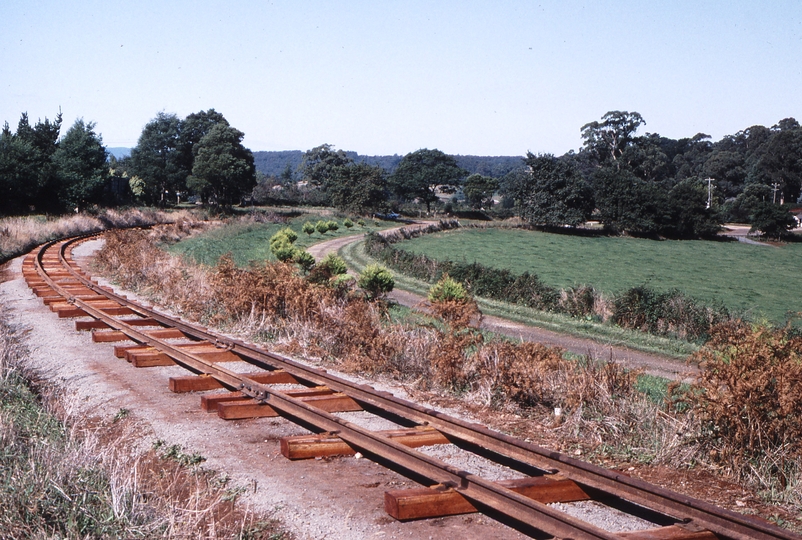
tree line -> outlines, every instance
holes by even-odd
[[[6,122],[0,140],[0,213],[35,211],[54,212],[134,202],[156,205],[174,204],[192,197],[208,205],[227,206],[240,202],[330,205],[354,214],[396,211],[412,203],[429,212],[464,207],[505,215],[516,214],[534,226],[546,228],[572,228],[596,218],[607,230],[635,235],[687,238],[713,236],[725,221],[750,222],[755,229],[778,237],[795,225],[788,205],[799,200],[802,189],[802,127],[790,117],[771,127],[753,126],[714,143],[706,134],[675,140],[652,133],[638,134],[646,122],[637,112],[613,111],[581,127],[583,147],[560,156],[527,152],[524,158],[452,156],[435,149],[421,149],[402,156],[363,156],[324,144],[302,153],[282,153],[287,160],[279,175],[257,175],[254,154],[242,145],[243,133],[230,125],[222,114],[212,109],[181,117],[162,112],[146,124],[128,159],[109,158],[94,123],[77,120],[61,138],[62,116],[32,124],[24,113],[14,133]]]
[[[333,205],[344,211],[358,213],[396,210],[413,201],[424,206],[428,212],[435,208],[448,211],[454,208],[454,203],[500,215],[515,214],[534,226],[545,228],[573,228],[596,218],[610,233],[677,238],[713,237],[726,221],[751,223],[753,228],[771,236],[781,236],[796,225],[789,206],[799,201],[802,184],[802,129],[797,121],[788,117],[772,127],[754,126],[714,143],[705,133],[677,140],[651,133],[637,134],[646,123],[638,112],[610,111],[600,119],[582,126],[583,147],[560,156],[528,153],[502,175],[471,173],[459,163],[460,156],[449,156],[436,149],[422,149],[405,155],[391,170],[356,159],[358,155],[324,144],[302,154],[294,172],[288,165],[280,176],[262,177],[254,193],[257,200]]]
[[[146,124],[130,157],[118,160],[108,154],[94,123],[77,120],[64,135],[60,136],[62,121],[60,112],[52,122],[46,118],[31,126],[26,112],[22,114],[15,132],[5,123],[0,139],[0,212],[5,215],[32,212],[58,213],[82,210],[95,205],[111,206],[134,203],[168,206],[194,195],[205,203],[225,206],[240,202],[243,195],[249,195],[256,183],[253,154],[241,144],[244,134],[231,126],[222,114],[211,109],[180,118],[173,114],[161,113]]]
[[[644,236],[658,235],[679,238],[710,236],[718,231],[721,224],[728,221],[752,223],[754,229],[777,237],[794,227],[795,221],[790,212],[790,204],[799,201],[802,184],[802,129],[796,120],[788,118],[769,128],[754,126],[713,143],[705,133],[677,140],[650,133],[636,135],[645,122],[637,112],[610,111],[599,121],[590,122],[581,128],[584,145],[578,153],[570,152],[560,157],[528,154],[524,160],[528,170],[513,174],[503,182],[505,192],[514,199],[522,217],[539,227],[575,226],[595,216],[609,230]]]
[[[301,150],[292,150],[288,151],[253,151],[257,174],[278,178],[285,174],[287,170],[298,181],[298,173],[305,152]],[[520,167],[520,156],[494,156],[454,155],[457,164],[471,174],[475,173],[496,178],[500,178],[515,169]],[[363,162],[367,164],[381,167],[389,174],[393,173],[398,166],[403,157],[402,155],[365,155],[350,151],[346,151],[346,155],[357,163]]]
[[[248,194],[256,184],[254,160],[252,152],[241,144],[245,134],[231,126],[222,114],[212,109],[191,114],[182,120],[177,115],[161,112],[145,126],[129,158],[122,160],[119,166],[131,179],[130,184],[134,196],[145,203],[162,205],[180,201],[192,195],[199,198],[203,203],[219,206],[228,206],[240,202],[243,195]]]
[[[62,114],[58,114],[52,122],[47,118],[31,125],[27,114],[23,113],[14,133],[6,121],[0,136],[0,212],[5,215],[33,211],[60,213],[69,210],[85,208],[88,204],[110,197],[106,180],[107,159],[101,136],[94,131],[95,124],[78,119],[61,138]]]

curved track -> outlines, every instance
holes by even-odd
[[[177,392],[223,389],[222,393],[203,396],[203,405],[225,419],[282,415],[318,434],[282,440],[282,453],[291,459],[359,452],[383,465],[406,474],[428,488],[385,492],[385,508],[392,517],[404,520],[480,511],[538,537],[586,539],[802,539],[763,520],[744,516],[560,454],[488,429],[342,379],[249,344],[215,334],[207,329],[159,314],[94,283],[71,259],[71,249],[81,238],[47,244],[24,259],[23,272],[30,287],[61,317],[76,317],[76,329],[93,330],[93,341],[127,341],[114,351],[136,366],[179,364],[193,374],[170,379],[170,388]],[[613,533],[566,514],[546,503],[594,499],[649,520],[655,527],[635,532]],[[454,444],[519,472],[520,479],[493,482],[459,469],[413,448],[444,443]],[[399,429],[378,432],[366,429],[331,413],[361,409],[393,421]],[[221,366],[226,361],[247,362],[253,370],[243,374]]]

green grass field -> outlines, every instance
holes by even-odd
[[[667,356],[680,359],[684,359],[697,350],[699,346],[688,342],[627,329],[558,313],[540,311],[523,306],[477,297],[477,303],[483,313],[500,317],[557,332],[595,340],[601,343],[618,346],[627,346],[638,350]],[[364,252],[364,242],[355,242],[340,249],[339,253],[351,268],[358,272],[362,272],[367,265],[378,262]],[[432,284],[405,275],[395,273],[396,288],[410,291],[425,297]]]
[[[284,227],[291,227],[298,235],[295,245],[304,249],[314,244],[335,238],[368,232],[399,225],[394,222],[373,221],[368,220],[364,228],[356,223],[350,230],[343,225],[343,219],[315,214],[305,214],[291,219],[287,224],[263,223],[236,221],[187,238],[167,248],[171,252],[189,257],[199,263],[212,266],[217,263],[220,257],[230,252],[238,266],[245,266],[252,261],[276,260],[270,251],[269,238]],[[314,224],[321,219],[325,221],[334,220],[339,224],[339,229],[322,234],[315,232],[310,236],[302,232],[302,227],[306,220]]]
[[[776,323],[785,322],[787,311],[802,311],[802,243],[790,244],[779,247],[752,245],[736,242],[688,241],[662,241],[617,237],[584,237],[511,229],[465,229],[425,236],[397,244],[399,248],[443,260],[474,262],[497,268],[506,268],[514,273],[535,272],[546,284],[557,287],[567,287],[579,284],[591,285],[607,293],[616,293],[633,286],[646,285],[656,290],[679,289],[687,294],[709,302],[720,301],[730,309],[754,319],[765,317]]]

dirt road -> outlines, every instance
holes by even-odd
[[[591,354],[594,358],[611,359],[632,369],[641,369],[646,373],[674,380],[687,380],[693,378],[698,372],[697,367],[669,357],[638,351],[627,347],[606,345],[593,340],[559,333],[493,316],[487,315],[483,317],[482,328],[521,340],[539,342],[547,345],[560,347],[577,354]],[[360,241],[366,235],[360,234],[335,239],[312,246],[307,251],[318,259],[329,253],[335,253],[349,244]],[[394,290],[387,296],[402,305],[420,309],[425,306],[425,298],[412,292],[401,290]],[[404,227],[397,227],[386,232],[397,230]],[[426,226],[418,224],[412,226]]]

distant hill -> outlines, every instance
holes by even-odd
[[[119,159],[130,156],[131,152],[131,148],[123,147],[107,147],[106,149],[108,153],[112,155],[116,158]]]
[[[500,178],[512,170],[522,166],[522,156],[488,156],[456,155],[455,158],[459,166],[466,170],[471,174],[475,173]],[[253,151],[256,171],[265,175],[278,177],[284,172],[288,165],[295,174],[302,161],[304,152],[299,150],[291,150],[289,151]],[[391,174],[397,167],[403,156],[397,154],[393,155],[376,156],[360,155],[355,152],[350,151],[346,153],[356,162],[363,162],[383,168]],[[122,147],[106,147],[107,152],[119,159],[130,156],[132,148]]]
[[[466,170],[471,174],[476,173],[499,178],[516,168],[523,166],[522,156],[464,156],[456,155],[455,158],[459,166]],[[304,152],[299,150],[291,151],[253,151],[256,170],[261,173],[268,176],[279,176],[284,172],[288,165],[294,174],[302,162]],[[355,152],[346,152],[355,162],[363,162],[381,167],[391,173],[396,169],[403,156],[397,155],[372,156],[360,155]]]
[[[293,173],[296,171],[302,160],[303,156],[303,152],[299,150],[291,151],[254,151],[253,154],[256,171],[265,175],[277,177],[285,170],[288,164]]]

